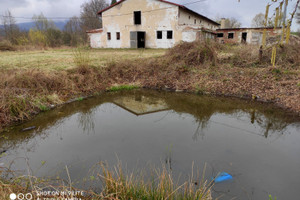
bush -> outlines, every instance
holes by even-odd
[[[47,38],[45,34],[41,31],[35,30],[30,29],[29,34],[29,38],[32,44],[38,46],[43,46],[43,47],[47,46]]]
[[[4,40],[0,42],[0,51],[13,51],[16,49],[12,46],[11,42],[7,41],[8,40]]]
[[[51,47],[56,47],[61,46],[62,42],[62,34],[60,30],[51,28],[47,30],[45,34],[46,34],[47,41],[47,45]]]
[[[27,36],[21,36],[17,38],[17,44],[23,46],[29,44],[29,40]]]

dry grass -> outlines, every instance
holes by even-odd
[[[153,168],[149,170],[141,170],[140,173],[136,172],[130,173],[124,172],[121,163],[110,169],[107,164],[99,163],[99,172],[94,179],[99,178],[102,183],[101,188],[102,188],[101,192],[95,192],[91,190],[87,190],[83,192],[83,195],[80,194],[75,196],[70,195],[64,196],[39,196],[37,195],[43,191],[56,191],[60,193],[62,192],[75,191],[84,191],[80,189],[72,187],[71,177],[67,180],[63,180],[57,179],[53,180],[41,179],[31,176],[14,177],[9,181],[4,182],[0,181],[0,199],[10,199],[9,196],[12,193],[18,194],[20,193],[27,194],[29,193],[33,195],[34,199],[41,198],[70,198],[93,199],[120,200],[124,200],[159,199],[171,199],[194,200],[212,200],[211,194],[211,190],[213,186],[213,182],[204,181],[204,173],[201,177],[198,172],[196,173],[197,177],[192,173],[189,179],[179,184],[179,180],[176,182],[173,177],[172,172],[168,170],[163,166],[162,168]],[[67,167],[66,170],[69,175]]]
[[[8,52],[6,51],[0,51],[0,69],[13,69],[17,68],[20,69],[24,68],[27,69],[31,69],[36,68],[46,70],[62,70],[74,68],[74,61],[73,57],[74,51],[73,49],[51,49],[47,50],[21,51]],[[108,63],[115,62],[123,60],[128,60],[140,58],[158,57],[164,54],[166,50],[160,49],[148,49],[144,50],[128,49],[91,49],[90,52],[90,66],[107,66]]]
[[[1,83],[0,84],[0,118],[1,126],[5,126],[12,122],[18,122],[30,119],[32,115],[36,114],[40,111],[46,111],[53,105],[63,102],[73,97],[80,96],[83,94],[88,95],[92,95],[95,91],[100,91],[105,89],[103,78],[101,75],[101,70],[96,68],[87,68],[83,71],[81,67],[70,70],[51,72],[39,69],[2,70],[0,74]]]
[[[272,48],[270,48],[266,50],[264,50],[263,55],[262,61],[259,60],[259,47],[256,45],[240,45],[238,46],[234,46],[227,48],[226,52],[228,52],[232,53],[231,62],[229,63],[233,65],[233,66],[246,67],[244,68],[251,67],[263,67],[270,66],[272,53]],[[295,44],[291,45],[285,46],[281,46],[277,47],[276,62],[276,66],[282,69],[296,69],[300,66],[299,45]]]
[[[101,164],[102,172],[99,176],[103,180],[104,184],[103,192],[99,196],[104,199],[120,199],[125,200],[129,199],[133,200],[148,199],[172,199],[195,200],[212,200],[211,194],[212,182],[205,181],[203,177],[200,177],[198,172],[198,177],[193,177],[193,172],[190,179],[180,184],[173,179],[172,173],[164,167],[161,169],[154,169],[149,173],[145,173],[145,171],[130,173],[128,174],[124,173],[122,166],[120,164],[112,170],[108,169],[107,165]],[[151,174],[151,178],[145,178],[145,174]]]

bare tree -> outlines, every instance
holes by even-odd
[[[9,10],[7,10],[2,17],[1,21],[3,26],[3,32],[5,39],[15,44],[17,43],[17,38],[20,31],[18,26],[16,24],[15,18],[14,18]]]
[[[259,27],[265,27],[265,15],[266,14],[260,13],[258,14],[253,18],[252,23],[252,27],[256,28]],[[268,19],[267,23],[267,27],[273,27],[274,25],[274,21],[273,23],[272,19]]]
[[[81,5],[81,16],[80,14],[81,26],[84,31],[100,28],[102,27],[102,21],[99,17],[97,13],[101,10],[109,6],[106,2],[105,0],[89,0],[89,1]]]
[[[64,30],[69,33],[71,34],[75,34],[80,32],[81,30],[80,24],[80,20],[77,16],[73,16],[66,24],[64,27]]]
[[[233,18],[226,19],[228,24],[229,28],[240,28],[241,26],[241,22],[240,22],[235,18],[231,17]]]
[[[225,20],[225,24],[226,28],[240,28],[242,24],[240,23],[242,22],[237,21],[239,20],[233,17],[230,18],[226,18]],[[221,23],[221,18],[218,16],[215,21],[219,23]]]
[[[53,21],[52,20],[48,20],[43,14],[42,12],[40,15],[34,15],[33,18],[32,18],[35,24],[35,29],[41,31],[45,31],[49,29],[55,29],[56,27]]]
[[[70,19],[66,24],[64,27],[64,42],[69,45],[74,46],[78,45],[78,43],[82,42],[82,36],[86,34],[87,33],[83,33],[83,32],[80,25],[80,19],[76,16],[75,16],[71,18]]]
[[[257,14],[253,19],[252,22],[252,27],[264,27],[265,25],[265,15],[262,13]]]

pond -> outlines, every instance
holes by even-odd
[[[149,90],[135,90],[101,94],[97,97],[75,102],[38,115],[34,120],[15,127],[8,133],[1,135],[0,150],[5,151],[0,158],[0,165],[22,174],[27,174],[29,170],[32,175],[39,177],[59,177],[67,179],[66,166],[67,166],[72,180],[76,186],[84,188],[94,186],[90,178],[95,165],[102,161],[112,166],[120,162],[130,171],[137,169],[147,169],[154,166],[167,166],[175,176],[180,177],[184,180],[191,174],[192,166],[202,172],[206,166],[205,177],[209,180],[220,172],[227,172],[233,176],[233,180],[215,184],[213,188],[213,197],[223,196],[219,199],[268,199],[268,195],[277,196],[277,199],[298,199],[300,186],[300,119],[270,105],[235,99],[179,93],[162,92]],[[36,125],[34,130],[23,132],[19,130]]]

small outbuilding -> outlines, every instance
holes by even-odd
[[[263,33],[265,29],[266,31],[267,40],[270,44],[271,43],[276,41],[276,38],[280,36],[282,32],[282,28],[280,27],[276,28],[272,27],[266,27],[268,28],[263,27],[253,28],[230,28],[226,27],[225,21],[224,17],[221,21],[221,28],[216,30],[217,34],[217,40],[222,43],[232,43],[236,44],[240,43],[251,44],[259,45],[262,43]]]
[[[276,41],[276,38],[281,35],[282,32],[282,28],[278,28],[274,29],[274,27],[265,28],[263,27],[261,28],[233,28],[217,29],[217,40],[222,43],[241,43],[254,44],[258,45],[262,43],[262,41],[264,29],[266,29],[267,37],[267,41],[272,42],[272,41]]]

